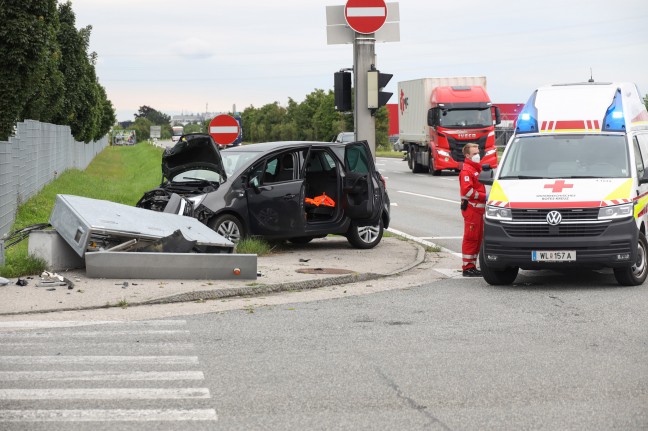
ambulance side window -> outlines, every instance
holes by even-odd
[[[640,148],[638,140],[636,136],[635,135],[633,142],[634,151],[635,155],[635,162],[637,173],[637,177],[640,178],[644,175],[644,162],[642,157]]]

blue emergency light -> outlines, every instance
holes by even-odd
[[[617,88],[612,104],[608,108],[605,115],[603,124],[602,131],[614,131],[623,132],[626,130],[625,121],[622,103],[622,97],[621,90]]]
[[[516,133],[539,133],[537,116],[537,110],[535,106],[535,101],[537,93],[537,89],[531,96],[528,101],[523,108],[518,117],[516,125]]]

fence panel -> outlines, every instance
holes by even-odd
[[[18,206],[33,196],[67,169],[75,168],[81,170],[85,170],[95,156],[110,144],[107,137],[87,144],[75,141],[71,134],[69,126],[62,126],[27,120],[17,124],[15,135],[10,137],[8,142],[0,142],[0,237],[8,233],[15,219]]]

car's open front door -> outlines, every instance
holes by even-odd
[[[345,173],[343,188],[345,211],[346,215],[353,220],[359,221],[374,222],[379,219],[382,206],[382,192],[368,144],[363,141],[350,144],[345,147],[344,163]]]

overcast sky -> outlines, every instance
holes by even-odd
[[[115,107],[119,121],[130,120],[141,105],[148,105],[167,114],[231,111],[234,104],[239,112],[251,105],[258,107],[275,101],[286,107],[289,97],[299,102],[314,89],[333,89],[333,72],[353,64],[353,45],[326,45],[326,6],[347,4],[345,0],[234,0],[72,0],[78,27],[93,25],[90,50],[98,53],[97,74]],[[394,75],[386,90],[396,93],[396,82],[425,77],[460,76],[486,76],[489,94],[495,103],[524,103],[536,87],[549,83],[587,81],[591,68],[596,81],[630,81],[637,84],[642,95],[648,93],[648,0],[554,0],[520,1],[480,0],[400,0],[400,42],[376,43],[377,64],[380,70]],[[396,95],[389,102],[396,103]]]

